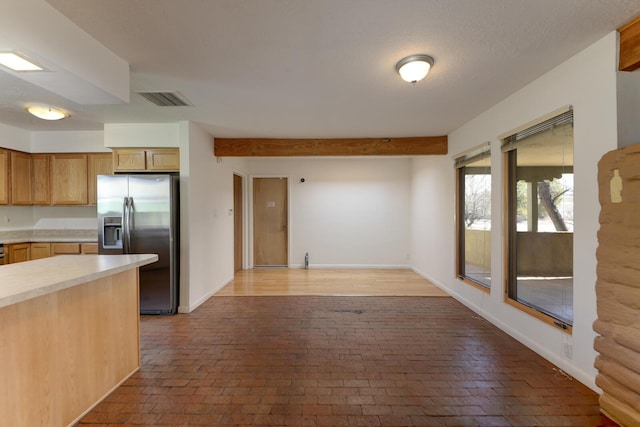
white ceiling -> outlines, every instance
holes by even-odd
[[[102,130],[104,123],[147,123],[192,120],[217,137],[329,138],[445,135],[626,22],[640,14],[640,0],[177,0],[3,0],[4,18],[0,17],[0,50],[15,49],[52,62],[49,81],[38,86],[18,74],[0,70],[0,122],[33,131]],[[130,102],[90,105],[96,84],[86,70],[103,71],[107,79],[115,74],[106,65],[117,56],[130,65]],[[395,63],[406,55],[425,52],[436,60],[428,78],[414,86],[401,80],[395,71]],[[73,116],[60,122],[45,122],[28,116],[23,109],[28,102],[47,103],[70,110]],[[137,91],[178,91],[194,105],[189,107],[158,107],[138,95]],[[55,78],[56,70],[66,67],[66,73],[77,79],[76,91],[86,91],[73,102]],[[96,40],[110,50],[94,49],[87,54],[86,46],[97,46]]]

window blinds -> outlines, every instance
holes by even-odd
[[[462,153],[455,157],[454,162],[454,168],[458,169],[467,165],[474,162],[490,157],[490,142],[486,142],[467,151]]]
[[[522,141],[531,136],[554,128],[562,125],[573,124],[573,111],[571,107],[567,107],[569,109],[551,118],[532,124],[528,127],[502,138],[503,143],[501,149],[504,152],[510,151],[516,149],[522,142]]]

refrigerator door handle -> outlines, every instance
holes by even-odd
[[[129,252],[128,244],[129,236],[128,212],[128,197],[124,197],[123,202],[122,222],[123,236],[123,254],[128,254]]]
[[[133,250],[131,242],[131,234],[135,227],[133,213],[134,215],[134,201],[133,197],[129,197],[128,209],[127,230],[128,249],[128,253],[133,253]]]

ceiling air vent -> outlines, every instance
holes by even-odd
[[[182,95],[177,92],[137,92],[142,96],[153,103],[157,105],[162,107],[183,106],[189,106],[191,105]]]

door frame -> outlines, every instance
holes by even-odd
[[[233,179],[233,175],[239,175],[242,179],[242,211],[243,209],[242,218],[242,246],[243,244],[242,253],[242,269],[246,269],[250,268],[249,257],[249,227],[249,217],[248,213],[249,199],[248,198],[249,178],[246,174],[234,169],[232,172],[232,181]],[[235,244],[235,235],[234,237],[234,246]],[[232,185],[233,187],[233,180]]]
[[[284,174],[249,174],[248,184],[249,190],[247,196],[249,203],[249,208],[247,213],[249,230],[247,238],[248,238],[248,259],[249,269],[254,268],[254,233],[253,214],[254,210],[253,201],[253,182],[254,178],[287,178],[287,267],[291,267],[291,245],[292,239],[291,222],[291,176]]]

